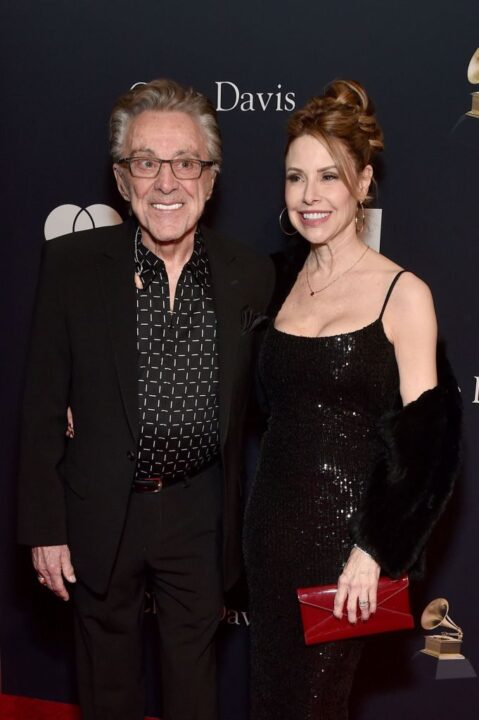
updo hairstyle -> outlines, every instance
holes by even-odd
[[[336,80],[327,86],[324,95],[313,97],[305,106],[294,113],[288,120],[286,154],[294,140],[304,135],[310,135],[318,139],[328,150],[334,160],[341,178],[352,195],[357,198],[357,175],[370,163],[373,167],[377,153],[383,150],[383,134],[375,116],[374,106],[363,87],[357,82],[350,80]],[[372,200],[369,194],[364,201]]]

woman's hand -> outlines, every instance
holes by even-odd
[[[380,572],[380,567],[374,559],[360,548],[354,546],[338,580],[338,590],[335,597],[333,613],[338,618],[342,618],[345,602],[349,622],[356,623],[358,606],[363,621],[367,620],[372,612],[376,612],[377,602],[377,588]]]

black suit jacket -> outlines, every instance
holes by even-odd
[[[46,243],[37,298],[25,395],[19,483],[18,541],[32,546],[69,544],[78,576],[96,592],[105,592],[124,523],[134,472],[139,425],[138,408],[136,325],[133,246],[135,224],[131,219],[122,225],[79,232]],[[220,405],[220,435],[224,480],[224,587],[229,587],[237,580],[240,564],[240,500],[243,427],[252,369],[253,352],[257,333],[254,320],[264,313],[272,291],[275,273],[269,260],[202,228],[211,269],[218,330]],[[76,435],[71,441],[65,438],[67,405],[72,406]]]

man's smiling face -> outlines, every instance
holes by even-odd
[[[176,244],[192,241],[198,221],[213,190],[216,173],[212,168],[205,168],[198,179],[181,180],[175,177],[169,164],[163,163],[157,178],[140,178],[132,177],[127,167],[114,164],[114,171],[119,191],[124,198],[130,202],[132,211],[137,219],[142,230],[142,242],[153,251],[163,244]],[[126,133],[123,151],[126,158],[137,156],[170,160],[178,158],[209,160],[204,132],[196,120],[186,113],[171,111],[144,111],[131,121]]]

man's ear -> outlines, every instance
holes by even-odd
[[[207,202],[211,197],[213,193],[214,187],[218,173],[214,171],[210,174],[212,175],[211,180],[210,186],[207,192],[206,199]]]
[[[125,201],[130,202],[130,193],[129,188],[125,180],[122,169],[116,162],[113,166],[113,171],[119,192]]]

